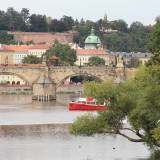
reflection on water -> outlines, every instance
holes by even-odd
[[[70,112],[68,109],[68,102],[72,99],[76,98],[78,95],[57,95],[57,99],[56,102],[42,102],[32,101],[30,96],[0,96],[0,160],[57,160],[131,160],[146,159],[146,157],[149,157],[149,152],[143,144],[139,143],[132,143],[123,138],[119,136],[115,137],[104,135],[96,135],[92,137],[75,136],[68,134],[68,123],[71,123],[76,116],[81,115],[88,113],[89,112],[78,112],[74,111]],[[96,114],[96,111],[91,113]]]

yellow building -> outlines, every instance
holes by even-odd
[[[0,75],[0,84],[11,84],[15,85],[13,84],[19,85],[23,85],[27,84],[24,80],[14,75]]]
[[[5,47],[2,47],[4,46],[0,44],[0,64],[14,64],[14,52],[16,51],[12,50],[5,49]]]

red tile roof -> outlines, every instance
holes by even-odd
[[[39,44],[35,45],[29,48],[32,49],[48,49],[54,45],[51,44]]]
[[[2,45],[2,47],[6,50],[14,50],[16,52],[28,52],[28,51],[31,46],[23,45]]]
[[[53,56],[50,58],[51,60],[54,59],[52,60],[59,59],[58,57],[54,56]]]
[[[103,49],[76,49],[77,54],[80,54],[83,55],[81,54],[86,55],[108,55],[110,54]]]

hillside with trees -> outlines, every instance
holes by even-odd
[[[114,52],[148,52],[146,46],[148,42],[148,35],[154,31],[155,27],[150,25],[145,27],[141,22],[133,22],[130,26],[122,19],[109,22],[110,21],[105,21],[101,19],[95,22],[88,20],[85,21],[83,18],[79,21],[77,19],[75,20],[70,16],[65,15],[59,20],[55,18],[47,17],[46,15],[36,14],[30,14],[30,11],[26,8],[22,8],[20,12],[16,11],[13,7],[9,7],[6,12],[1,10],[0,11],[0,36],[0,43],[9,44],[14,44],[18,43],[14,41],[12,36],[7,35],[7,31],[11,31],[34,32],[64,32],[70,30],[76,30],[79,34],[74,37],[74,42],[79,44],[83,48],[86,37],[90,35],[91,27],[94,27],[96,35],[100,37],[102,44],[104,48]],[[107,33],[102,30],[108,30],[106,29],[114,30],[118,31],[115,33],[109,32]]]

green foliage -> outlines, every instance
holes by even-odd
[[[137,58],[132,58],[128,61],[127,66],[128,67],[133,68],[137,68],[141,65],[141,61]]]
[[[155,150],[153,154],[151,156],[151,160],[160,160],[160,150]]]
[[[74,26],[74,21],[72,17],[70,16],[66,16],[64,15],[60,20],[64,23],[65,23],[69,31],[70,29],[71,31],[73,24]]]
[[[89,65],[96,65],[94,66],[103,65],[104,67],[105,63],[105,60],[104,59],[97,56],[95,57],[90,57],[88,61],[89,61]]]
[[[50,57],[52,57],[54,55],[59,58],[59,64],[65,64],[74,65],[74,61],[75,62],[77,58],[76,56],[76,52],[73,48],[72,50],[69,45],[63,44],[58,43],[60,42],[55,42],[52,48],[48,49],[46,53],[45,53],[47,60],[48,63],[50,63]]]
[[[30,17],[29,21],[30,25],[30,31],[35,32],[47,32],[48,31],[48,27],[47,20],[45,15],[40,15],[32,14]]]
[[[151,57],[149,61],[146,63],[145,64],[146,66],[159,65],[160,65],[160,50],[159,52],[155,54],[155,55]]]
[[[9,7],[6,12],[0,10],[0,30],[22,31],[29,32],[29,31],[34,32],[63,32],[69,30],[76,30],[79,34],[74,37],[74,42],[80,44],[81,47],[84,47],[84,42],[86,37],[90,35],[91,28],[94,27],[95,33],[101,40],[103,46],[109,50],[116,52],[146,52],[147,50],[145,46],[148,42],[147,35],[154,31],[154,35],[150,36],[151,41],[148,48],[152,52],[158,51],[156,45],[159,46],[159,39],[153,38],[159,34],[159,17],[156,19],[157,23],[154,27],[152,26],[145,26],[139,22],[133,22],[129,28],[128,25],[125,21],[121,19],[110,22],[107,22],[101,19],[96,22],[93,22],[89,20],[86,21],[82,18],[79,23],[78,19],[74,20],[71,16],[64,15],[60,20],[54,19],[50,17],[46,17],[45,15],[35,14],[30,15],[28,8],[22,8],[21,12],[15,11],[13,7]],[[107,29],[118,30],[118,33],[106,33],[102,31],[102,27],[105,31]],[[10,44],[14,41],[6,41]],[[153,30],[155,26],[155,31]]]
[[[0,43],[5,44],[17,44],[17,43],[14,39],[13,41],[13,36],[12,35],[8,35],[7,32],[8,31],[0,31]]]
[[[100,80],[98,78],[94,77],[93,77],[82,75],[78,76],[71,77],[70,81],[71,80],[73,82],[77,82],[75,83],[82,82],[80,83],[87,81],[95,81],[100,82]]]
[[[42,63],[42,59],[36,56],[32,55],[28,55],[27,57],[24,57],[23,61],[22,59],[23,64],[41,64]]]
[[[153,33],[149,35],[149,41],[150,39],[148,46],[149,51],[154,54],[159,52],[160,50],[160,17],[157,17],[156,20],[156,24],[154,26],[155,29]]]
[[[156,128],[155,128],[151,131],[152,135],[152,137],[156,140],[160,141],[160,125]]]
[[[33,40],[29,41],[28,42],[27,40],[26,45],[34,45],[35,43],[34,44]]]
[[[85,135],[90,136],[94,134],[95,133],[102,133],[103,131],[103,124],[97,119],[98,118],[91,115],[83,115],[85,116],[77,117],[77,119],[69,129],[70,133],[74,134],[75,135]]]
[[[56,19],[55,19],[51,21],[49,25],[49,31],[54,32],[63,32],[68,30],[68,29],[65,23]]]
[[[139,70],[135,75],[135,77],[125,83],[117,85],[117,86],[110,82],[109,81],[100,83],[92,82],[86,82],[84,89],[84,95],[87,97],[92,97],[97,99],[99,103],[104,101],[109,107],[107,110],[98,112],[98,116],[90,118],[89,119],[94,120],[94,124],[87,120],[83,117],[76,119],[72,126],[70,128],[70,132],[74,134],[80,134],[91,135],[96,133],[100,133],[119,134],[123,136],[129,140],[135,142],[144,142],[151,147],[156,146],[160,146],[157,142],[157,139],[154,138],[157,134],[160,135],[159,129],[157,129],[157,122],[160,118],[160,99],[159,95],[160,91],[160,66],[152,66],[148,67],[143,66]],[[140,138],[134,139],[129,137],[121,132],[123,130],[127,130],[132,132]],[[86,127],[87,126],[93,125],[93,128],[95,123],[99,123],[97,131]],[[124,127],[123,121],[126,117],[131,127]],[[81,127],[77,129],[77,125]],[[154,137],[152,131],[154,129]]]

